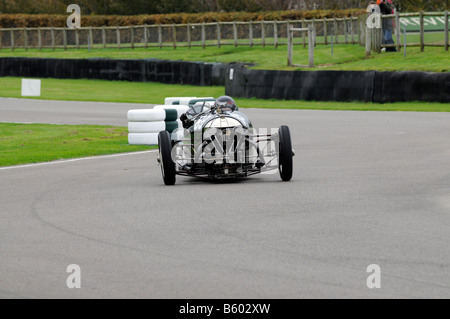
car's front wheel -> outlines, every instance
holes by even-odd
[[[176,180],[176,175],[175,164],[171,157],[172,145],[170,135],[167,131],[161,131],[158,135],[159,155],[162,175],[165,185],[174,185]]]
[[[284,125],[279,128],[279,170],[280,176],[283,181],[290,181],[293,175],[293,155],[291,137],[289,127]]]

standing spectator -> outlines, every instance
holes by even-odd
[[[392,37],[392,33],[394,26],[394,22],[393,18],[385,18],[383,19],[382,20],[382,29],[383,35],[382,44],[395,44]],[[391,0],[377,0],[377,4],[380,8],[381,14],[384,15],[394,14],[394,10],[395,8]],[[385,49],[387,50],[385,51],[391,51],[396,52],[396,48],[394,47],[389,47]]]

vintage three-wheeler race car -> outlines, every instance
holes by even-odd
[[[290,181],[293,174],[293,158],[294,154],[289,127],[284,125],[276,129],[262,129],[256,130],[246,115],[239,110],[235,102],[231,97],[225,96],[216,99],[198,101],[189,107],[188,111],[179,116],[184,129],[171,134],[166,131],[161,131],[158,136],[159,151],[158,162],[161,168],[163,180],[166,185],[174,185],[176,181],[176,175],[207,178],[211,180],[230,179],[238,179],[261,173],[266,174],[279,173],[282,181]]]

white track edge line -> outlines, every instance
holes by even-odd
[[[157,152],[157,150],[151,150],[147,151],[136,152],[126,153],[122,153],[118,154],[106,155],[87,157],[71,159],[66,160],[62,160],[47,162],[31,164],[18,165],[14,166],[0,167],[0,170],[7,170],[25,168],[43,166],[68,163],[80,161],[100,159],[119,157],[134,155],[138,155],[152,153]]]

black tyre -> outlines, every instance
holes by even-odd
[[[284,125],[279,128],[279,170],[280,176],[283,181],[290,181],[292,177],[293,173],[293,157],[291,137],[289,127]]]
[[[158,135],[159,155],[162,174],[163,180],[166,185],[174,185],[176,180],[176,175],[175,164],[171,157],[172,145],[169,133],[166,131],[161,131]]]

